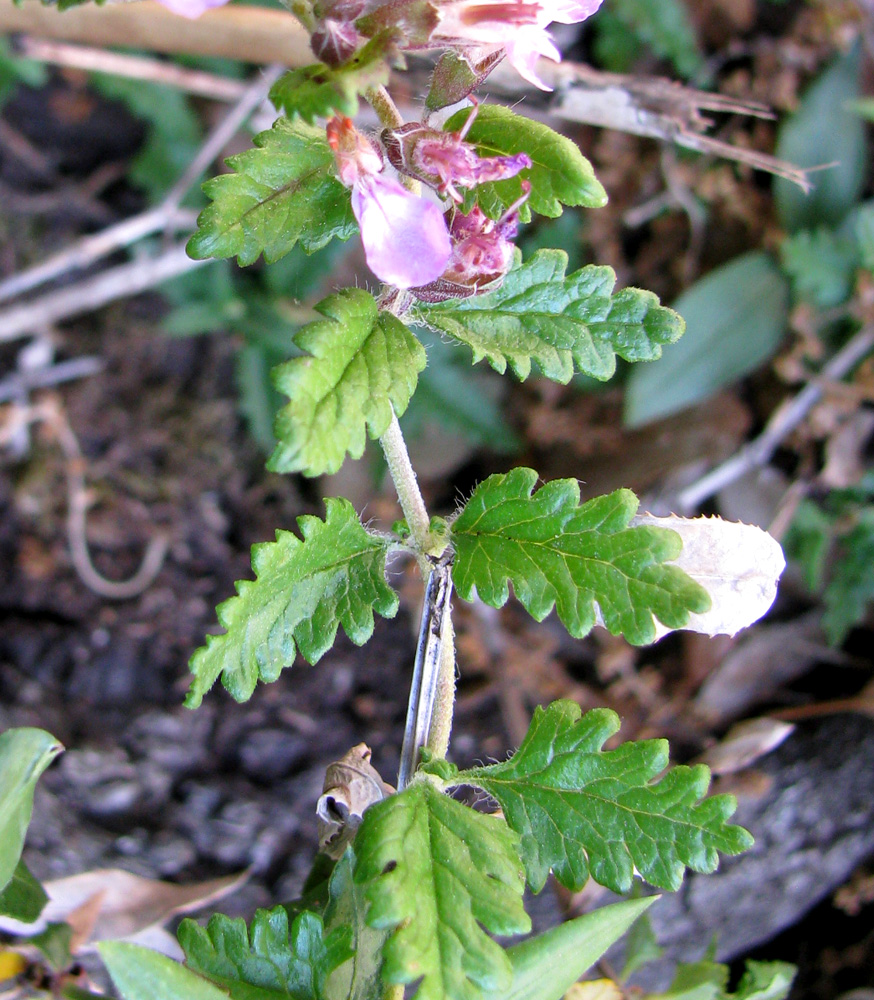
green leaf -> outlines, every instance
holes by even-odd
[[[857,243],[852,237],[820,226],[814,230],[802,230],[784,240],[780,252],[783,269],[792,280],[795,296],[823,309],[834,307],[847,300],[851,294],[855,271],[861,262]]]
[[[213,915],[205,929],[189,918],[181,923],[177,934],[189,967],[227,992],[232,1000],[322,1000],[325,981],[331,971],[348,957],[349,929],[340,929],[332,936],[325,938],[322,921],[317,915],[307,912],[301,913],[289,928],[287,912],[281,905],[269,910],[257,910],[248,930],[242,918],[232,919],[220,914]]]
[[[838,556],[824,594],[826,609],[822,622],[827,638],[832,645],[837,646],[843,642],[852,628],[864,620],[869,605],[874,599],[874,506],[870,506],[859,513],[857,524],[840,538]]]
[[[776,352],[785,334],[788,322],[789,297],[787,281],[769,255],[758,251],[748,253],[713,271],[690,288],[672,306],[685,319],[686,331],[681,341],[665,353],[661,360],[652,365],[635,367],[630,374],[625,401],[625,421],[628,426],[638,426],[669,415],[708,398],[724,386],[753,371]]]
[[[619,978],[623,981],[627,980],[633,973],[647,964],[661,958],[665,950],[659,945],[648,916],[644,915],[635,921],[625,940],[625,961]]]
[[[191,657],[190,670],[195,676],[185,702],[189,708],[197,707],[218,676],[236,701],[248,700],[258,680],[273,681],[294,659],[296,649],[313,664],[333,645],[340,624],[352,641],[361,646],[373,634],[373,608],[386,618],[397,613],[398,597],[385,581],[386,541],[366,532],[348,500],[328,498],[326,521],[308,515],[298,519],[303,541],[290,531],[276,530],[276,541],[253,546],[252,563],[257,580],[237,582],[238,595],[217,606],[218,622],[227,630],[224,634],[207,636],[206,643]]]
[[[645,45],[657,56],[670,60],[677,72],[686,77],[693,75],[702,65],[702,55],[686,5],[680,0],[615,0],[594,22],[598,35],[597,51],[600,58],[607,57],[610,63],[608,68],[621,72],[631,68],[625,60],[634,50],[629,48],[628,40]],[[608,14],[606,26],[602,15]],[[621,61],[616,63],[617,54]],[[626,40],[622,42],[623,33]]]
[[[484,358],[502,374],[508,365],[521,380],[527,378],[535,361],[547,378],[567,384],[575,370],[604,381],[615,373],[617,355],[631,362],[660,358],[663,345],[675,342],[683,333],[683,320],[674,312],[661,306],[653,293],[627,287],[613,296],[616,275],[609,266],[588,266],[566,277],[567,256],[560,250],[542,250],[508,273],[499,289],[489,294],[420,307],[420,316],[429,325],[471,347],[474,363]]]
[[[91,76],[92,83],[107,98],[123,101],[134,115],[147,123],[148,129],[144,143],[132,163],[129,174],[131,180],[145,189],[154,201],[161,197],[188,166],[198,150],[202,137],[200,119],[187,95],[175,87],[164,84],[98,73]]]
[[[120,941],[105,941],[96,945],[101,957],[124,1000],[227,1000],[227,994],[209,982],[173,960],[148,948]]]
[[[505,935],[530,931],[530,922],[522,905],[523,876],[517,853],[518,840],[501,819],[481,814],[437,791],[428,781],[423,781],[368,808],[354,844],[357,856],[354,879],[363,886],[369,905],[366,918],[369,927],[393,931],[383,950],[383,980],[391,985],[422,981],[415,995],[421,1000],[481,1000],[486,993],[506,990],[512,983],[512,967],[503,949],[484,932]]]
[[[198,229],[188,243],[188,252],[195,259],[236,257],[240,265],[250,265],[263,253],[268,263],[278,260],[299,243],[308,254],[322,248],[335,237],[345,240],[356,231],[349,191],[336,179],[334,158],[323,130],[299,121],[293,123],[284,118],[254,138],[255,148],[229,158],[226,162],[235,172],[214,177],[203,186],[212,203],[198,217]]]
[[[578,891],[590,877],[616,892],[629,891],[635,870],[654,886],[678,890],[686,867],[701,872],[712,872],[718,865],[718,853],[737,854],[753,845],[748,831],[725,823],[737,806],[732,795],[716,795],[701,801],[710,784],[710,770],[704,765],[674,767],[656,781],[668,765],[668,746],[664,739],[626,743],[611,751],[602,751],[603,743],[620,729],[619,717],[608,709],[596,709],[581,717],[579,705],[564,699],[535,711],[528,733],[516,753],[504,763],[461,771],[449,786],[465,784],[481,788],[498,801],[511,828],[519,833],[528,882],[534,891],[542,889],[550,869],[564,886]]]
[[[664,993],[646,995],[642,1000],[782,1000],[788,995],[797,970],[795,966],[784,962],[765,962],[749,961],[735,993],[728,991],[730,969],[727,965],[703,960],[695,963],[682,963],[678,966],[673,983]]]
[[[550,217],[560,217],[563,206],[603,207],[607,201],[606,192],[596,178],[592,167],[574,142],[556,132],[545,124],[515,113],[501,105],[481,105],[475,120],[465,139],[474,145],[479,155],[486,157],[527,153],[532,161],[532,168],[522,171],[514,178],[480,185],[473,189],[465,203],[466,212],[476,202],[490,218],[496,219],[522,195],[522,180],[531,183],[530,195],[519,216],[522,223],[530,221],[532,211]],[[471,109],[464,109],[451,117],[444,127],[448,131],[459,131],[471,113]]]
[[[34,791],[37,780],[49,764],[63,749],[60,743],[47,732],[34,728],[15,728],[0,734],[0,889],[4,889],[12,880],[18,866],[32,812]]]
[[[364,890],[353,878],[355,857],[350,846],[334,867],[329,883],[329,900],[325,915],[325,928],[332,934],[344,928],[349,928],[351,957],[337,967],[327,980],[325,986],[325,1000],[369,1000],[382,995],[383,991],[380,975],[383,948],[389,931],[369,927],[365,920],[367,905]]]
[[[837,59],[807,90],[796,113],[785,121],[779,131],[776,152],[778,157],[803,167],[829,166],[813,174],[814,190],[809,196],[790,182],[777,178],[774,183],[774,194],[780,222],[790,232],[819,225],[836,226],[856,202],[864,186],[867,168],[865,124],[848,106],[858,94],[860,58],[859,45],[850,53]]]
[[[69,969],[74,963],[72,952],[73,929],[70,924],[61,922],[51,922],[39,933],[27,939],[29,944],[38,950],[44,957],[50,966],[57,972],[62,972]]]
[[[381,38],[374,38],[345,65],[333,68],[321,63],[295,69],[282,76],[273,86],[270,93],[270,99],[276,108],[292,118],[296,115],[312,125],[316,117],[329,117],[337,113],[353,118],[358,113],[358,96],[369,88],[388,84],[390,72],[385,60],[385,41]]]
[[[596,602],[605,626],[614,634],[623,634],[630,643],[642,645],[655,639],[654,616],[669,628],[683,628],[690,612],[701,613],[711,606],[707,592],[677,567],[663,564],[678,557],[683,543],[675,532],[652,526],[627,527],[639,504],[635,495],[626,489],[579,504],[579,487],[576,480],[554,480],[531,495],[538,477],[534,469],[518,468],[505,475],[493,475],[479,485],[451,529],[456,554],[451,573],[460,598],[471,601],[474,590],[487,605],[500,608],[508,599],[510,582],[526,610],[539,622],[555,607],[561,621],[574,637],[584,637],[596,623]]]
[[[19,860],[11,879],[0,894],[0,914],[27,923],[33,923],[39,916],[48,901],[48,897],[40,882],[33,876],[23,860]]]
[[[364,451],[367,430],[374,439],[386,432],[394,413],[402,415],[415,388],[418,374],[426,365],[424,347],[401,321],[388,312],[380,312],[372,295],[361,289],[346,289],[320,302],[315,308],[326,318],[307,325],[294,337],[295,344],[306,352],[308,356],[289,360],[274,370],[274,385],[292,400],[279,412],[275,425],[277,444],[267,467],[276,472],[301,472],[310,476],[337,472],[347,453],[359,459]]]
[[[557,1000],[564,995],[573,983],[592,967],[658,897],[615,903],[564,923],[508,949],[507,954],[513,969],[513,982],[507,991],[488,994],[488,1000]]]

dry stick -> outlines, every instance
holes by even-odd
[[[850,372],[862,359],[874,349],[874,325],[860,330],[824,367],[818,377],[777,409],[761,434],[731,458],[682,491],[678,497],[678,507],[681,512],[688,512],[695,509],[706,499],[747,473],[766,464],[785,437],[801,423],[816,403],[822,398],[826,383],[840,379]]]
[[[164,281],[213,262],[213,260],[193,260],[186,255],[185,244],[179,243],[158,256],[138,260],[110,269],[99,275],[70,287],[48,293],[35,300],[0,312],[0,342],[7,342],[30,334],[33,329],[42,325],[56,323],[76,315],[96,310],[113,301],[140,293]]]
[[[241,97],[209,134],[195,157],[158,206],[97,233],[83,238],[72,246],[34,267],[19,273],[0,283],[0,302],[10,299],[73,270],[81,270],[107,255],[152,233],[173,228],[185,230],[193,225],[196,214],[179,209],[179,205],[188,191],[220,153],[246,120],[265,99],[272,85],[282,72],[282,67],[271,66],[245,87]],[[4,339],[4,322],[0,314],[0,340]]]
[[[156,58],[118,53],[104,49],[23,35],[15,37],[15,53],[23,57],[54,65],[168,85],[190,94],[230,103],[239,100],[248,88],[245,81],[229,79],[220,75],[199,70],[189,69]]]

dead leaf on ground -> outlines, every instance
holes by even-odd
[[[793,724],[764,716],[754,719],[746,720],[732,727],[722,740],[710,748],[699,758],[700,762],[708,765],[714,775],[721,775],[735,773],[746,769],[759,759],[778,747],[796,729]]]
[[[51,923],[69,922],[74,931],[72,952],[90,950],[97,941],[121,939],[133,940],[170,954],[181,955],[174,938],[162,930],[162,925],[175,915],[197,909],[230,894],[247,881],[249,871],[198,883],[182,885],[144,878],[121,869],[100,869],[44,883],[49,900],[37,922],[26,924],[4,917],[0,919],[0,930],[15,935],[31,936],[42,931]]]

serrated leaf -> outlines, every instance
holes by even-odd
[[[48,897],[42,885],[32,874],[23,860],[19,860],[11,879],[0,894],[0,915],[7,916],[24,923],[33,923],[39,916],[48,901]]]
[[[506,992],[488,994],[488,1000],[559,1000],[576,980],[588,971],[658,897],[650,897],[645,899],[631,900],[613,904],[564,923],[508,949],[507,954],[513,969],[513,983]]]
[[[619,717],[609,709],[595,709],[582,717],[578,704],[564,700],[536,709],[528,733],[516,753],[504,763],[461,771],[449,786],[465,784],[481,788],[498,801],[511,828],[520,834],[527,879],[534,892],[542,888],[550,869],[564,886],[578,891],[590,877],[616,892],[629,891],[635,870],[654,886],[678,890],[686,867],[703,873],[716,870],[719,853],[736,854],[752,846],[752,839],[745,829],[725,823],[737,806],[731,795],[718,795],[702,800],[711,780],[707,766],[674,767],[656,781],[668,764],[668,742],[656,739],[624,744],[612,751],[602,751],[603,743],[620,729]]]
[[[227,1000],[227,994],[185,967],[161,954],[144,947],[124,942],[106,941],[97,945],[101,957],[124,1000],[220,1000]]]
[[[326,978],[334,968],[348,957],[349,929],[339,929],[334,935],[326,937],[321,918],[310,912],[301,913],[289,927],[287,912],[281,905],[269,910],[257,910],[249,928],[242,918],[233,919],[219,914],[213,916],[205,929],[192,920],[184,920],[177,931],[189,967],[227,992],[232,1000],[322,1000]]]
[[[530,182],[531,189],[527,203],[520,209],[520,221],[529,222],[533,212],[552,218],[560,216],[564,206],[603,207],[607,202],[606,192],[595,176],[593,168],[574,142],[542,123],[518,114],[500,105],[481,105],[476,118],[465,139],[474,145],[479,155],[484,157],[513,155],[524,152],[532,159],[532,167],[510,179],[478,185],[464,202],[466,212],[475,202],[491,218],[498,219],[507,208],[522,197],[522,181]],[[451,117],[444,127],[448,131],[459,131],[472,113],[470,109],[464,109]]]
[[[270,99],[274,106],[292,118],[296,115],[311,124],[318,117],[329,117],[337,112],[352,118],[358,113],[358,96],[369,88],[387,84],[390,72],[384,58],[386,45],[383,38],[374,38],[356,56],[341,66],[334,68],[321,63],[295,69],[285,74],[275,83],[270,92]]]
[[[386,542],[364,530],[351,504],[345,499],[327,499],[325,521],[308,515],[298,519],[303,541],[290,531],[277,530],[275,542],[255,545],[252,550],[252,563],[257,580],[237,582],[238,595],[217,606],[218,622],[227,630],[224,634],[207,636],[206,643],[191,657],[190,670],[195,675],[185,703],[195,709],[221,674],[224,686],[238,702],[248,700],[258,680],[273,681],[294,660],[296,649],[313,664],[332,646],[340,624],[353,643],[362,644],[373,634],[373,609],[386,618],[397,613],[398,597],[385,581]]]
[[[499,289],[489,294],[422,307],[419,313],[426,323],[472,348],[474,364],[484,358],[500,373],[509,365],[519,379],[527,379],[534,361],[547,378],[566,384],[576,371],[604,381],[615,373],[617,355],[630,362],[659,359],[663,345],[675,342],[683,333],[684,325],[680,315],[660,305],[654,293],[628,287],[613,295],[616,277],[611,267],[589,265],[566,277],[567,255],[560,250],[542,250],[508,273]]]
[[[329,933],[335,933],[345,928],[349,929],[351,957],[336,968],[328,978],[325,985],[325,1000],[371,1000],[383,993],[380,975],[383,947],[388,936],[388,931],[369,927],[365,920],[367,905],[363,888],[353,878],[355,857],[350,846],[334,867],[328,886],[329,900],[325,915],[325,926]]]
[[[55,738],[43,730],[25,727],[7,730],[0,735],[0,889],[5,888],[13,877],[19,862],[32,812],[35,786],[40,775],[63,748]]]
[[[301,472],[310,476],[337,472],[347,454],[359,459],[364,451],[367,430],[374,439],[386,432],[393,414],[402,415],[415,388],[418,374],[426,365],[425,350],[405,324],[388,312],[380,312],[372,295],[361,289],[346,289],[320,302],[315,308],[325,317],[304,327],[293,340],[308,356],[289,360],[274,370],[274,386],[292,400],[278,413],[274,428],[277,444],[267,467],[276,472]]]
[[[213,178],[202,187],[213,203],[199,215],[197,230],[188,242],[187,251],[195,259],[236,257],[240,265],[251,265],[263,253],[268,264],[280,258],[299,243],[308,254],[325,246],[332,238],[347,239],[356,231],[349,192],[336,177],[334,157],[323,130],[299,121],[293,122],[281,117],[271,129],[254,137],[254,148],[229,158],[227,162],[234,172]]]
[[[366,919],[369,926],[392,931],[383,949],[382,978],[391,985],[422,981],[415,995],[421,1000],[481,1000],[486,993],[508,989],[512,981],[512,968],[504,950],[484,932],[505,935],[530,931],[530,922],[522,905],[523,876],[517,852],[518,840],[501,819],[481,814],[437,791],[430,783],[421,781],[369,808],[355,841],[356,861],[354,880],[363,886],[369,905]]]
[[[585,636],[596,622],[596,604],[606,628],[639,646],[655,640],[654,617],[670,628],[682,628],[688,621],[690,612],[705,612],[711,604],[707,592],[677,567],[664,564],[679,556],[682,542],[674,531],[649,526],[627,527],[639,504],[633,493],[622,489],[579,505],[579,486],[575,480],[554,480],[531,495],[538,477],[534,469],[518,468],[505,475],[493,475],[479,485],[451,528],[455,557],[451,573],[460,598],[471,601],[475,591],[486,604],[500,608],[509,598],[509,582],[526,610],[539,622],[555,607],[559,617],[573,637]]]

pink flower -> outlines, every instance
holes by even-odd
[[[536,75],[536,62],[542,56],[558,63],[562,57],[546,29],[551,22],[578,23],[596,12],[603,0],[451,0],[438,6],[441,20],[432,39],[473,49],[474,59],[478,61],[496,51],[504,50],[509,61],[521,76],[544,91],[552,89]]]
[[[451,255],[451,244],[441,208],[436,204],[410,192],[395,180],[384,175],[382,155],[370,140],[355,129],[349,118],[335,116],[327,124],[327,137],[335,156],[341,181],[352,190],[352,208],[359,226],[368,266],[381,281],[403,289],[429,283],[441,275]]]
[[[451,255],[450,240],[443,214],[439,205],[411,193],[396,181],[381,174],[363,176],[352,189],[352,209],[359,224],[368,266],[382,281],[403,289],[426,284],[441,275]]]
[[[227,0],[158,0],[161,4],[174,13],[192,19],[196,19],[208,9],[220,6],[229,1]]]

